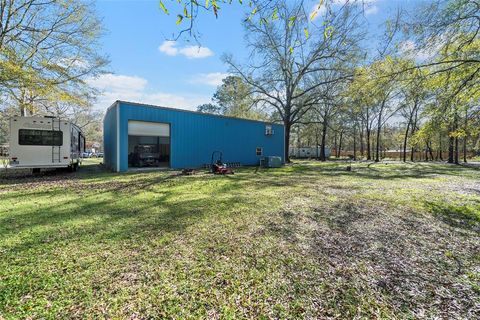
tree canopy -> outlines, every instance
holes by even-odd
[[[2,102],[2,111],[16,109],[19,114],[44,114],[69,117],[79,112],[89,113],[97,92],[87,84],[86,80],[104,72],[108,62],[107,58],[100,54],[100,44],[99,39],[103,31],[101,23],[90,2],[63,0],[0,0],[0,13],[2,22],[0,26],[0,90]]]
[[[480,77],[480,2],[465,0],[441,0],[419,4],[410,12],[399,12],[385,23],[385,39],[373,52],[366,47],[363,38],[370,31],[361,23],[366,1],[320,1],[313,10],[307,10],[306,2],[266,1],[262,7],[255,0],[247,4],[253,10],[246,13],[245,24],[246,39],[251,58],[244,62],[238,62],[233,55],[225,55],[224,59],[231,72],[249,86],[251,99],[264,108],[273,121],[281,121],[286,127],[286,151],[292,145],[307,147],[314,144],[320,147],[320,159],[325,160],[325,147],[330,146],[339,157],[343,149],[357,159],[357,153],[369,160],[381,161],[389,152],[404,160],[417,158],[447,160],[458,164],[461,151],[466,162],[467,154],[475,153],[479,146],[478,125],[480,117],[479,105]],[[213,10],[214,15],[219,14],[219,8],[233,2],[224,1],[213,4],[207,1],[206,6],[193,4],[194,10]],[[195,20],[198,14],[187,18]],[[185,0],[184,5],[193,3]]]

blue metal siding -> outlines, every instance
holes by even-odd
[[[211,162],[211,155],[213,151],[222,151],[224,162],[239,162],[243,165],[257,165],[261,156],[256,156],[256,147],[263,147],[263,156],[280,156],[284,162],[284,129],[283,125],[272,124],[275,134],[267,137],[265,131],[266,123],[241,119],[230,118],[151,106],[146,106],[119,102],[120,166],[120,171],[126,171],[128,167],[128,120],[170,123],[171,138],[170,153],[170,167],[178,168],[198,167]],[[105,146],[110,143],[116,144],[115,140],[105,140]]]
[[[104,119],[103,129],[104,143],[104,162],[105,166],[112,170],[116,170],[117,152],[117,128],[116,124],[117,120],[117,108],[114,104],[114,106],[107,110]]]

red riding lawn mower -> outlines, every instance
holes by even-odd
[[[227,167],[227,166],[223,161],[223,153],[220,151],[215,151],[212,153],[211,162],[211,172],[215,174],[223,174],[221,175],[230,174],[234,174],[233,170],[232,169]]]

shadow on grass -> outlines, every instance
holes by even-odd
[[[280,179],[283,177],[287,178],[296,177],[303,179],[308,178],[320,180],[327,177],[358,178],[373,180],[397,180],[435,177],[440,175],[451,176],[463,176],[475,173],[480,170],[458,166],[433,163],[432,164],[424,163],[384,163],[362,162],[312,162],[306,163],[298,162],[279,169],[262,169],[246,167],[238,169],[239,175],[223,178],[235,181],[254,180],[259,183],[266,182],[276,186],[294,185],[298,181],[294,179]],[[68,181],[82,182],[98,189],[117,180],[139,177],[146,173],[115,173],[104,170],[101,165],[90,165],[75,173],[63,171],[57,172],[49,172],[36,176],[28,175],[21,177],[0,178],[0,187],[17,186],[24,184],[27,192],[30,184],[52,184]],[[352,171],[346,171],[347,165],[353,165]],[[170,172],[162,172],[163,176],[167,175],[175,176]],[[131,181],[124,184],[134,185]]]
[[[68,168],[61,168],[44,170],[37,174],[32,174],[30,170],[17,170],[11,169],[7,172],[3,174],[0,174],[0,186],[5,186],[31,183],[54,182],[59,182],[67,180],[76,180],[89,179],[93,177],[100,177],[103,179],[115,177],[117,174],[107,170],[100,164],[95,164],[82,167],[79,168],[77,172],[70,172]]]
[[[35,198],[29,199],[29,206],[23,212],[11,213],[0,217],[0,243],[4,240],[8,243],[0,251],[7,261],[20,264],[35,257],[54,256],[57,251],[64,252],[69,245],[79,246],[85,250],[97,248],[91,245],[99,243],[113,251],[124,245],[153,246],[175,236],[188,242],[189,231],[204,227],[210,237],[211,226],[201,223],[220,220],[220,216],[242,215],[242,210],[253,211],[258,209],[259,197],[270,197],[262,193],[266,187],[276,191],[286,186],[308,187],[309,183],[328,184],[334,178],[322,179],[332,176],[378,179],[393,179],[418,178],[417,171],[425,176],[440,174],[436,167],[424,170],[423,165],[404,168],[400,166],[363,165],[353,172],[344,172],[345,164],[328,164],[316,166],[291,166],[276,170],[261,170],[256,175],[253,168],[242,168],[234,176],[216,176],[210,175],[182,177],[169,173],[79,174],[80,183],[62,187],[52,184],[53,190],[31,189],[28,194],[41,200],[42,206],[35,206]],[[263,230],[266,239],[280,239],[289,246],[278,246],[288,257],[289,249],[296,249],[291,244],[299,244],[316,263],[314,273],[300,260],[291,262],[291,271],[281,275],[295,288],[295,296],[310,288],[321,288],[310,296],[307,290],[303,300],[320,296],[318,304],[347,318],[358,317],[358,310],[362,311],[364,318],[382,317],[375,312],[384,307],[383,298],[390,305],[407,310],[416,305],[433,308],[429,299],[439,286],[445,292],[456,285],[457,270],[455,261],[441,254],[446,246],[467,261],[474,251],[461,236],[453,238],[448,230],[434,229],[426,222],[410,214],[396,216],[394,208],[376,202],[352,202],[347,197],[335,202],[323,202],[318,198],[318,208],[311,215],[290,209],[264,216],[266,220]],[[467,287],[463,292],[447,291],[453,297],[444,300],[445,305],[464,310],[472,309],[471,299],[460,300],[461,296],[474,297]],[[225,248],[226,244],[222,242],[229,235],[223,235],[207,246]],[[303,247],[306,223],[310,225],[313,233]],[[257,245],[259,240],[245,233],[246,242]],[[282,253],[274,253],[265,263],[274,263]],[[61,197],[65,194],[65,201],[47,202],[49,198]],[[22,297],[32,288],[27,285],[17,296]],[[173,260],[183,261],[181,256],[168,255]],[[412,299],[410,292],[419,292],[420,297]],[[15,192],[14,197],[26,196],[21,192]],[[333,185],[328,188],[351,188]],[[95,257],[101,259],[99,253],[95,251]],[[305,282],[304,275],[311,278]],[[247,202],[250,208],[242,207]],[[16,209],[11,203],[9,209]]]
[[[2,199],[9,200],[20,198],[37,197],[42,197],[55,194],[60,191],[60,195],[64,192],[76,192],[79,197],[82,192],[87,192],[96,191],[97,193],[118,192],[128,192],[132,194],[144,191],[155,185],[163,183],[176,177],[177,176],[172,174],[166,175],[156,175],[146,179],[141,176],[136,176],[131,173],[121,175],[109,173],[100,173],[102,174],[71,176],[60,175],[47,178],[43,177],[29,178],[29,180],[15,183],[8,191],[18,191],[7,193],[2,195]]]
[[[52,205],[47,205],[0,217],[0,240],[4,240],[16,234],[25,234],[18,243],[8,247],[9,251],[16,252],[27,250],[46,243],[70,241],[80,241],[92,237],[98,240],[125,239],[150,234],[155,235],[177,233],[201,219],[207,214],[218,212],[219,208],[232,208],[237,204],[242,202],[236,191],[244,187],[236,181],[232,181],[212,190],[207,190],[204,195],[194,195],[188,199],[188,191],[182,192],[170,188],[164,184],[172,179],[176,182],[171,187],[182,187],[190,183],[192,179],[176,179],[176,175],[163,175],[150,178],[111,184],[104,183],[96,190],[91,188],[89,193],[63,201],[52,201]],[[66,190],[57,189],[53,191],[44,191],[32,193],[33,197],[61,197]],[[131,198],[143,192],[149,192],[149,198],[142,200]],[[161,185],[160,189],[154,188]]]

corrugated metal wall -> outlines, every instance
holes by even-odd
[[[116,142],[117,132],[117,128],[116,124],[117,120],[117,109],[115,105],[108,109],[105,115],[104,120],[103,126],[104,146],[104,165],[112,170],[116,170],[117,140]]]
[[[270,136],[265,135],[265,129],[266,123],[241,119],[230,118],[173,109],[119,102],[120,146],[120,171],[126,171],[128,167],[128,120],[147,121],[169,123],[171,127],[171,159],[170,164],[172,168],[179,168],[198,167],[211,162],[211,155],[213,151],[222,151],[224,162],[239,162],[243,165],[257,165],[261,156],[256,156],[256,147],[263,147],[263,156],[280,156],[284,161],[284,129],[283,125],[272,124],[275,134]],[[113,152],[114,147],[107,148],[107,144],[116,143],[115,139],[105,139],[105,155],[109,149]],[[105,122],[110,122],[113,118],[105,116]],[[104,124],[105,128],[112,129],[111,125]]]

